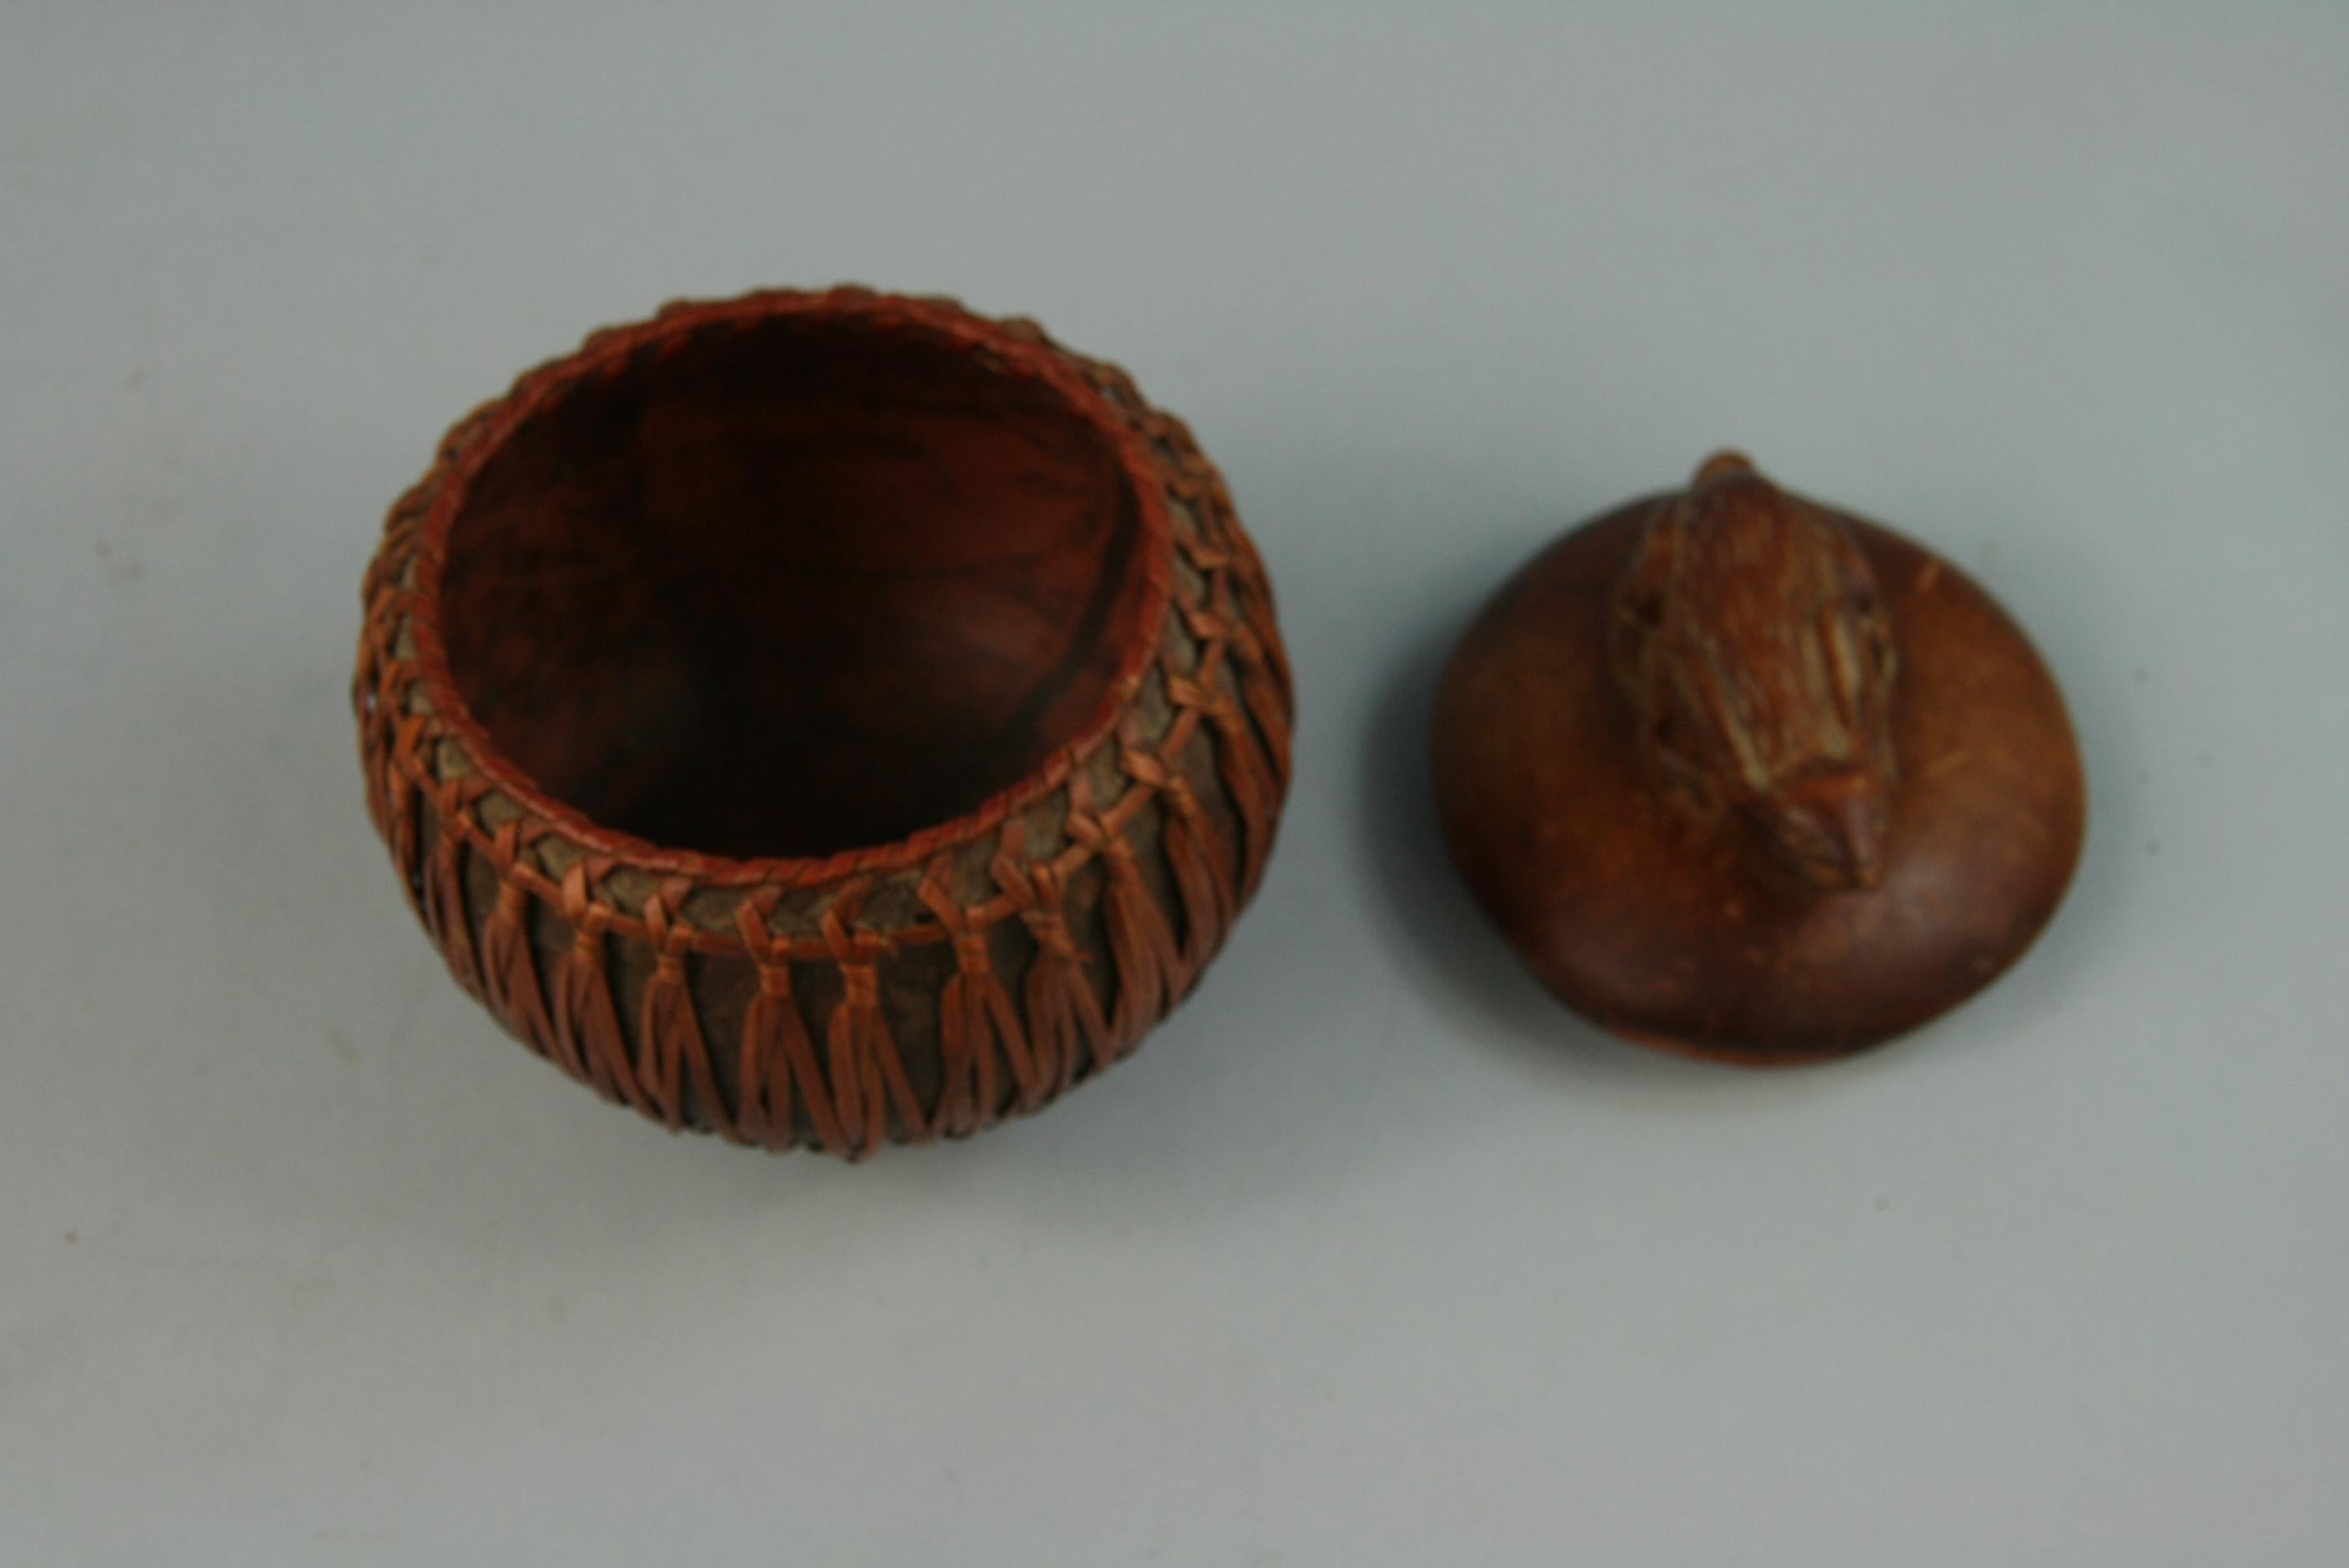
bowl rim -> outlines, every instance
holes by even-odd
[[[978,841],[1055,791],[1116,731],[1156,664],[1172,601],[1175,541],[1165,473],[1145,433],[1083,372],[1081,362],[1028,319],[982,316],[952,300],[842,286],[825,290],[765,289],[726,299],[677,302],[643,320],[599,330],[572,353],[527,371],[508,392],[460,426],[474,428],[461,452],[437,472],[420,525],[409,614],[419,676],[436,717],[482,782],[591,854],[605,856],[649,873],[686,876],[705,884],[771,883],[799,886],[917,868],[942,851]],[[546,789],[496,744],[463,698],[450,670],[440,629],[442,580],[450,539],[479,471],[527,421],[570,389],[595,377],[615,375],[636,355],[671,349],[705,331],[747,328],[783,320],[853,322],[881,333],[911,335],[975,358],[990,373],[1034,382],[1051,393],[1071,416],[1101,435],[1133,499],[1142,577],[1140,600],[1128,618],[1116,672],[1086,721],[1028,774],[965,811],[892,841],[813,856],[736,856],[665,845],[604,825]]]

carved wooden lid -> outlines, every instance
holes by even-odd
[[[2055,910],[2076,862],[2085,821],[2082,765],[2059,690],[2028,640],[1983,590],[1942,559],[1887,529],[1780,490],[1733,453],[1702,465],[1687,490],[1630,503],[1569,532],[1519,572],[1482,611],[1450,660],[1433,730],[1435,785],[1450,851],[1474,893],[1538,977],[1578,1012],[1640,1042],[1759,1065],[1841,1055],[1910,1029],[1968,997],[2014,962]]]

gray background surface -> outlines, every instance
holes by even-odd
[[[2344,442],[2349,427],[2349,8],[2132,6],[780,8],[67,5],[0,15],[0,1562],[2265,1564],[2349,1563],[2349,1029],[2344,1029]],[[1198,995],[1133,1061],[1034,1122],[853,1170],[670,1138],[601,1105],[507,1042],[442,976],[367,828],[344,688],[378,520],[448,423],[523,366],[673,295],[846,277],[1033,314],[1188,418],[1226,472],[1280,589],[1304,708],[1286,833],[1261,898]],[[1475,920],[1433,849],[1418,750],[1431,665],[1479,597],[1565,521],[1675,479],[1728,441],[1789,481],[1927,537],[2002,594],[2067,684],[2095,780],[2092,841],[2067,910],[2027,963],[1971,1007],[1899,1047],[1838,1067],[1760,1077],[1640,1055],[1552,1011]]]

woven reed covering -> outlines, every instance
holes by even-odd
[[[595,333],[576,354],[539,367],[450,430],[429,472],[394,505],[364,586],[365,620],[353,689],[370,811],[418,913],[457,980],[532,1049],[605,1097],[665,1124],[771,1149],[802,1146],[858,1159],[885,1142],[961,1136],[1045,1104],[1126,1053],[1193,986],[1262,876],[1288,776],[1292,690],[1266,576],[1220,479],[1181,421],[1150,407],[1122,370],[1059,347],[1030,322],[981,318],[947,301],[839,289],[670,305],[649,322]],[[877,845],[819,856],[745,858],[658,845],[595,820],[544,790],[491,740],[451,673],[442,587],[452,531],[482,464],[540,412],[688,346],[803,317],[904,336],[1046,391],[1107,439],[1133,500],[1141,550],[1136,603],[1158,631],[1140,636],[1076,738],[973,810]]]

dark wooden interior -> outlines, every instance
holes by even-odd
[[[1136,499],[1107,438],[1048,389],[990,368],[957,346],[859,322],[772,321],[636,354],[616,376],[579,380],[512,431],[474,476],[450,534],[441,594],[442,634],[455,685],[493,743],[547,793],[603,825],[669,847],[741,857],[814,856],[885,842],[968,811],[1030,773],[1095,717],[1147,626]]]

